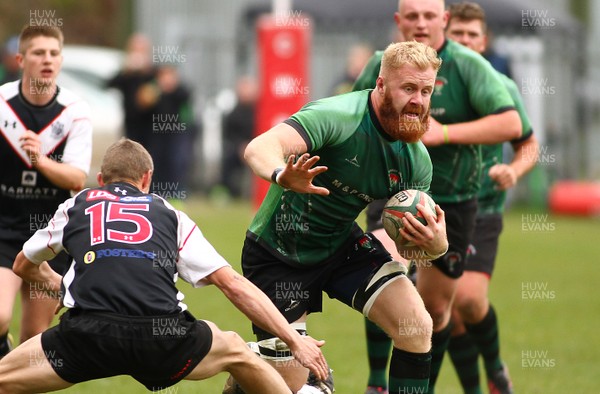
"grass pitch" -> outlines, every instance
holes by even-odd
[[[599,392],[597,351],[600,347],[600,338],[595,332],[599,324],[600,299],[599,294],[600,270],[596,265],[600,260],[600,222],[596,219],[559,217],[521,209],[507,212],[494,278],[491,284],[491,298],[500,320],[501,353],[510,370],[516,392],[525,394],[582,393]],[[366,383],[367,366],[362,315],[337,302],[325,298],[324,313],[312,315],[307,323],[310,335],[327,341],[324,352],[333,369],[337,394],[362,394]],[[238,271],[242,244],[247,226],[252,218],[252,207],[246,203],[215,204],[205,200],[188,198],[184,209],[197,223],[210,242]],[[249,341],[254,339],[247,319],[231,305],[215,287],[195,289],[180,280],[179,287],[186,295],[185,301],[196,317],[213,321],[223,330],[235,330]],[[146,393],[145,388],[129,377],[115,377],[77,385],[61,392],[76,394],[121,393],[125,394]],[[191,393],[220,393],[227,375],[222,374],[202,382],[184,382],[156,393],[186,394]],[[447,355],[435,392],[439,394],[458,394],[462,392]],[[11,331],[17,335],[20,311],[17,305]]]

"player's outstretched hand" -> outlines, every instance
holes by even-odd
[[[312,184],[314,177],[328,170],[327,166],[319,166],[313,167],[321,157],[317,156],[310,157],[310,154],[304,153],[294,162],[296,155],[290,155],[284,168],[277,178],[278,184],[283,187],[298,193],[309,193],[323,195],[329,195],[329,190],[323,187],[318,187]]]
[[[289,345],[292,353],[298,362],[299,362],[305,367],[311,370],[319,379],[324,380],[326,379],[329,373],[329,369],[326,361],[320,349],[326,342],[322,340],[317,340],[309,336],[301,336],[302,340],[298,341],[293,345]]]
[[[413,243],[423,250],[429,256],[435,257],[440,256],[446,252],[448,248],[448,242],[446,232],[445,214],[438,204],[435,206],[437,218],[421,204],[417,204],[417,208],[426,220],[428,225],[424,225],[415,218],[410,212],[406,212],[403,219],[404,228],[400,230],[401,235],[408,241]]]

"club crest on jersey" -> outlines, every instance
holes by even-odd
[[[454,272],[456,264],[461,262],[463,260],[462,259],[461,255],[457,252],[448,252],[443,257],[443,259],[446,263],[450,272]]]
[[[33,171],[23,171],[22,173],[21,184],[24,186],[35,186],[37,182],[37,172]]]
[[[59,122],[56,122],[52,124],[51,129],[51,134],[53,138],[58,139],[62,138],[64,135],[64,124],[63,124]]]
[[[472,256],[477,255],[477,251],[475,246],[473,244],[469,244],[469,245],[467,249],[467,256]]]
[[[434,91],[434,95],[436,95],[437,96],[442,94],[442,91],[445,86],[448,82],[444,77],[438,76],[435,82]]]
[[[402,176],[400,172],[398,170],[394,169],[389,169],[388,172],[389,182],[390,186],[390,190],[396,190],[397,187],[400,182],[402,182]]]
[[[372,248],[371,239],[366,235],[364,235],[358,242],[359,246],[366,249],[370,249]]]
[[[83,259],[85,264],[90,264],[95,260],[96,256],[95,252],[93,251],[88,251],[84,256],[84,258]]]

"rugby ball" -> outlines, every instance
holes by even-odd
[[[404,227],[402,220],[406,212],[412,213],[421,224],[428,225],[421,212],[416,209],[417,204],[421,204],[437,218],[434,201],[426,192],[415,190],[403,190],[391,197],[385,205],[382,214],[382,220],[383,226],[386,232],[397,244],[405,246],[415,246],[410,242],[404,241],[399,231]]]

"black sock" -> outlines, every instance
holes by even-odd
[[[484,365],[488,376],[490,376],[496,371],[502,368],[502,362],[499,353],[499,339],[497,322],[497,318],[493,307],[490,304],[488,312],[481,322],[474,324],[465,324],[467,331],[477,346],[484,359]]]
[[[451,337],[448,347],[448,352],[460,381],[463,388],[464,394],[482,394],[480,386],[478,358],[479,354],[479,349],[467,333],[466,333],[460,335]]]
[[[390,351],[392,347],[392,341],[385,332],[374,323],[365,318],[365,326],[367,342],[367,350],[369,366],[369,373],[368,386],[371,386],[387,388],[387,378],[388,374],[387,370],[388,360],[390,355]]]
[[[446,351],[450,338],[451,330],[451,324],[449,323],[445,328],[440,331],[433,333],[432,337],[431,366],[431,370],[429,384],[429,389],[428,394],[434,394],[434,389],[435,383],[439,374],[441,367],[445,351]]]
[[[417,353],[407,352],[393,347],[390,365],[389,380],[389,387],[388,385],[389,394],[416,394],[420,393],[425,394],[427,390],[430,371],[431,356],[431,352],[423,353]]]

